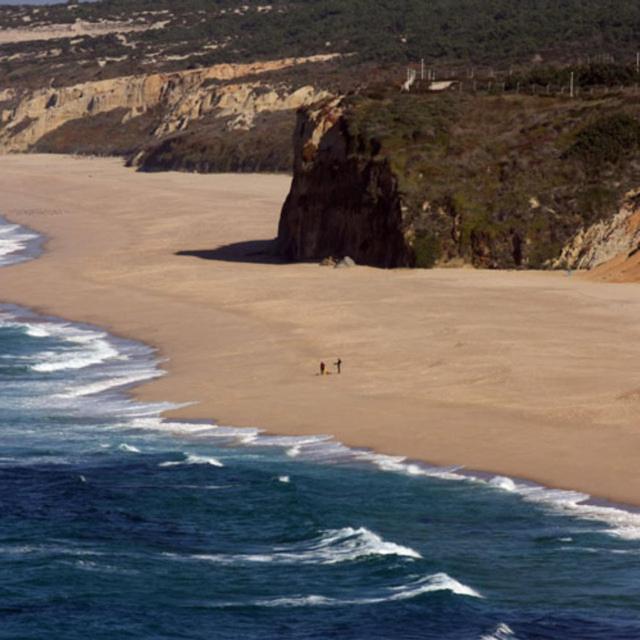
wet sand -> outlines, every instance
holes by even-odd
[[[290,183],[286,176],[139,174],[122,166],[119,160],[30,155],[0,157],[0,213],[47,235],[46,253],[37,260],[0,271],[0,299],[73,320],[98,324],[116,334],[150,343],[159,349],[169,376],[139,386],[133,393],[142,400],[196,403],[172,413],[179,418],[210,418],[226,425],[259,427],[281,434],[332,434],[344,443],[446,465],[451,464],[529,479],[552,486],[576,489],[619,502],[640,503],[640,285],[604,284],[561,273],[476,271],[472,270],[388,271],[367,268],[333,269],[310,264],[274,264],[261,253],[276,232],[279,210]],[[317,376],[320,359],[330,364],[339,356],[344,362],[342,375]]]

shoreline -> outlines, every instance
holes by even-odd
[[[439,467],[425,460],[413,459],[409,456],[398,459],[367,447],[350,447],[331,436],[284,436],[289,442],[285,444],[262,443],[262,439],[277,439],[283,436],[256,427],[222,427],[238,433],[241,442],[233,446],[280,447],[284,449],[298,449],[301,462],[308,461],[300,450],[326,445],[337,448],[339,459],[347,452],[348,460],[354,464],[367,464],[381,472],[435,479],[450,482],[466,482],[472,485],[489,487],[516,495],[525,502],[542,503],[554,509],[560,515],[605,523],[614,526],[602,532],[623,539],[638,539],[640,528],[640,507],[599,498],[590,495],[576,496],[573,490],[546,486],[526,478],[507,476],[497,476],[490,472],[453,466]],[[0,312],[3,306],[8,306],[10,316],[17,314],[16,320],[58,325],[69,324],[76,328],[96,334],[106,334],[108,341],[117,343],[116,350],[120,352],[120,344],[124,344],[149,351],[145,356],[137,355],[150,365],[145,378],[125,383],[106,386],[94,394],[97,399],[104,393],[127,399],[144,407],[144,402],[135,397],[135,390],[139,387],[170,373],[160,365],[164,362],[158,355],[158,350],[144,343],[113,334],[103,328],[69,319],[44,315],[29,309],[0,302]],[[199,430],[192,433],[182,431],[184,426],[210,427],[212,442],[216,440],[215,429],[221,427],[211,420],[203,419],[196,420],[182,419],[177,424],[178,428],[171,422],[145,429],[155,430],[192,443],[202,442]],[[176,409],[158,409],[151,414],[164,421],[167,414]],[[625,523],[620,521],[620,512],[630,515],[632,520]],[[232,437],[225,433],[224,438]],[[26,320],[21,319],[26,313]]]
[[[556,398],[555,416],[535,411],[541,388],[530,403],[517,404],[523,386],[511,383],[503,361],[477,347],[459,363],[437,362],[435,338],[448,342],[438,355],[466,347],[464,332],[446,332],[466,307],[446,294],[451,290],[470,296],[478,288],[496,299],[489,310],[499,316],[503,305],[516,313],[520,287],[535,298],[529,314],[545,295],[554,306],[566,295],[572,297],[565,313],[578,306],[593,333],[613,319],[610,305],[626,311],[623,340],[638,335],[631,323],[640,297],[634,285],[593,284],[548,273],[386,272],[361,267],[345,271],[324,270],[314,265],[278,265],[174,255],[168,250],[176,239],[197,251],[235,243],[263,241],[274,235],[278,210],[273,210],[288,183],[285,176],[198,176],[174,174],[148,178],[121,167],[118,161],[35,156],[2,157],[5,218],[48,236],[39,259],[8,268],[0,286],[0,298],[45,314],[100,326],[113,335],[144,342],[157,350],[169,375],[135,387],[132,396],[143,401],[202,402],[170,412],[169,417],[263,428],[269,433],[287,435],[332,435],[346,446],[405,456],[439,466],[462,465],[551,487],[571,487],[618,505],[640,504],[640,477],[631,465],[639,440],[633,429],[633,413],[640,405],[640,378],[630,365],[638,353],[631,342],[614,383],[615,392],[598,398],[580,415],[576,398],[566,407]],[[141,213],[136,207],[151,208],[145,201],[179,195],[189,200],[189,188],[198,190],[197,198],[182,205],[180,220],[171,209]],[[319,379],[313,372],[316,361],[340,356],[345,362],[345,374]],[[449,305],[439,317],[414,307],[421,299],[420,285]],[[598,389],[573,366],[573,395],[586,401]],[[376,340],[393,342],[401,330],[414,331],[409,342],[386,347],[381,360],[368,354]],[[621,475],[614,478],[603,453],[588,448],[616,444]],[[531,374],[540,363],[530,351],[516,364]],[[224,203],[221,213],[202,208],[214,192]],[[479,328],[505,348],[504,336],[493,335],[484,313]],[[437,395],[422,393],[414,378],[426,384],[439,382]],[[429,344],[419,345],[416,326],[431,331]],[[380,313],[378,323],[357,314],[360,307]],[[27,188],[34,172],[43,178],[44,187]],[[597,349],[589,358],[601,362],[608,349]],[[328,303],[312,293],[323,292],[333,285]],[[108,197],[123,182],[127,184],[122,196]],[[318,318],[331,318],[332,312],[343,325],[327,320],[328,328]],[[498,451],[488,454],[487,432]],[[507,401],[496,400],[495,380]],[[196,333],[178,340],[181,327]],[[388,361],[396,346],[401,359]],[[435,360],[420,368],[421,356]],[[567,348],[554,336],[554,349]],[[142,198],[133,208],[125,199]],[[615,357],[603,369],[614,371]],[[244,195],[251,206],[238,205]],[[562,459],[567,469],[552,465]],[[207,317],[191,322],[194,313]],[[89,212],[94,197],[99,205]]]

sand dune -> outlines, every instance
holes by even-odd
[[[333,433],[345,443],[428,460],[528,478],[551,485],[574,488],[619,501],[640,504],[640,286],[595,283],[557,273],[475,271],[471,270],[387,271],[366,268],[332,269],[310,264],[273,264],[260,253],[275,233],[280,206],[290,183],[285,176],[136,174],[116,161],[47,156],[9,156],[0,158],[0,211],[12,220],[28,225],[48,235],[47,254],[37,261],[5,269],[0,274],[0,299],[68,318],[99,324],[118,334],[145,341],[159,347],[171,375],[140,387],[135,394],[143,399],[198,403],[179,411],[180,417],[211,418],[239,426],[260,426],[279,433]],[[338,356],[344,361],[343,375],[316,376],[319,360],[330,363]]]

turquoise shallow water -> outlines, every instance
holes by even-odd
[[[585,495],[550,490],[505,478],[481,477],[345,448],[329,438],[275,438],[258,432],[210,424],[167,423],[159,417],[164,406],[133,403],[122,392],[129,384],[161,374],[152,351],[143,345],[116,339],[98,329],[37,316],[24,309],[0,306],[0,639],[149,638],[280,638],[607,639],[640,639],[640,515],[590,503]],[[15,250],[32,245],[33,239],[15,240],[21,229],[10,230]]]

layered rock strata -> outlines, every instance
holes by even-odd
[[[159,138],[184,129],[193,121],[205,114],[217,110],[221,117],[231,119],[231,127],[250,128],[257,112],[294,109],[322,98],[328,94],[309,86],[288,89],[277,88],[251,78],[297,65],[326,61],[331,55],[293,58],[251,64],[224,64],[202,69],[124,77],[75,85],[58,89],[46,88],[14,97],[12,106],[0,112],[0,152],[25,152],[46,135],[71,121],[90,117],[120,109],[124,109],[123,122],[161,106],[162,120],[153,135]],[[248,79],[244,82],[232,82],[240,78]]]
[[[631,258],[640,251],[640,189],[628,193],[618,213],[609,220],[603,220],[585,229],[581,229],[564,248],[559,258],[551,265],[555,268],[594,269],[616,258]]]

